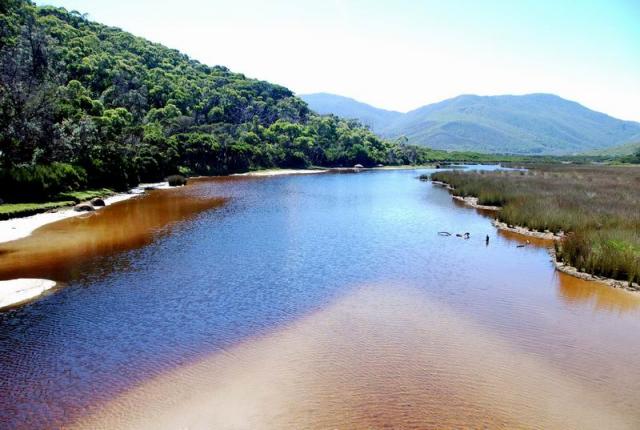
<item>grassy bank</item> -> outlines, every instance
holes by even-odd
[[[632,282],[640,282],[640,166],[589,166],[541,165],[532,167],[529,171],[477,172],[446,171],[433,174],[432,179],[448,183],[454,187],[453,194],[464,197],[471,196],[479,198],[479,204],[501,206],[502,210],[497,215],[499,220],[511,225],[517,225],[540,231],[567,232],[567,236],[555,246],[558,260],[591,274]]]
[[[42,202],[12,203],[0,204],[0,220],[15,218],[25,217],[76,204],[83,201],[87,201],[97,197],[106,197],[114,193],[111,189],[103,188],[102,189],[88,190],[59,193],[52,201]]]

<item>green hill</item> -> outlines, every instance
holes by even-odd
[[[399,112],[376,108],[367,104],[359,102],[351,98],[344,97],[326,93],[316,93],[300,96],[314,111],[322,115],[333,114],[343,118],[356,119],[375,131],[379,131],[395,120],[400,118],[403,114]]]
[[[607,115],[590,110],[579,104],[550,94],[531,94],[520,96],[485,96],[465,95],[422,107],[398,116],[390,117],[385,121],[377,121],[372,126],[373,131],[384,137],[394,138],[405,135],[411,144],[425,145],[436,149],[525,154],[576,154],[623,144],[628,142],[640,133],[640,123],[618,120]],[[342,102],[340,116],[359,118],[358,114],[364,110],[361,105],[355,105],[351,110]],[[317,109],[313,97],[303,95],[312,109]],[[367,110],[369,116],[377,109],[370,106]],[[325,94],[323,107],[330,105]]]
[[[38,7],[26,0],[0,1],[0,181],[0,198],[7,200],[52,193],[59,189],[87,186],[107,186],[123,188],[141,181],[154,181],[171,174],[218,174],[267,167],[303,167],[311,165],[396,164],[423,162],[426,151],[382,140],[357,122],[343,120],[334,116],[322,117],[309,110],[307,104],[285,87],[245,77],[222,66],[207,66],[176,51],[115,28],[89,21],[80,13],[52,7]]]
[[[587,155],[604,156],[625,156],[634,155],[640,152],[640,140],[604,149],[591,151],[585,154]]]

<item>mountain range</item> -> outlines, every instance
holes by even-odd
[[[357,119],[384,138],[397,138],[405,136],[409,143],[427,146],[436,149],[474,151],[492,153],[535,154],[579,154],[628,145],[640,140],[640,123],[621,120],[589,109],[577,103],[552,94],[505,95],[491,96],[463,95],[432,104],[404,113],[377,108],[350,98],[326,93],[301,95],[311,109],[321,114],[332,114],[346,118]]]

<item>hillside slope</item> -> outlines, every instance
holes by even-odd
[[[640,133],[640,123],[619,120],[598,112],[593,111],[579,104],[551,94],[530,94],[519,96],[485,96],[465,95],[428,105],[398,116],[388,118],[385,122],[378,122],[373,130],[382,136],[392,138],[406,136],[410,143],[448,150],[467,150],[494,153],[539,154],[574,154],[621,145],[629,142]],[[343,104],[340,115],[357,117],[362,107],[348,111]],[[309,107],[316,108],[313,99],[309,99]]]
[[[586,153],[587,155],[608,156],[625,156],[634,155],[640,152],[640,136],[639,136],[635,138],[634,137],[634,141],[621,145],[616,146],[604,149],[589,151],[591,152]]]
[[[26,0],[0,1],[0,182],[0,198],[6,200],[53,193],[55,189],[88,186],[126,187],[142,181],[154,181],[173,173],[194,174],[218,174],[267,167],[304,167],[309,165],[398,164],[422,162],[426,151],[384,141],[355,121],[342,120],[334,116],[322,117],[310,111],[306,103],[282,86],[249,78],[220,66],[207,66],[181,53],[115,28],[90,21],[80,13],[47,6],[39,7]]]
[[[380,109],[347,97],[339,96],[327,93],[316,93],[312,94],[300,95],[300,98],[306,102],[314,111],[322,115],[333,114],[343,118],[356,119],[358,120],[375,132],[381,132],[389,123],[400,118],[403,114],[399,112]]]

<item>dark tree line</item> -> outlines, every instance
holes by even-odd
[[[0,197],[12,199],[20,198],[19,184],[30,181],[40,182],[57,181],[44,195],[63,187],[104,186],[124,188],[142,181],[158,180],[170,174],[221,174],[258,168],[277,167],[336,166],[422,163],[439,155],[430,150],[382,140],[358,123],[331,116],[319,116],[309,110],[305,103],[284,87],[252,79],[219,66],[206,66],[176,51],[113,28],[89,21],[80,13],[52,7],[38,7],[25,0],[0,0],[0,172],[5,185]]]

